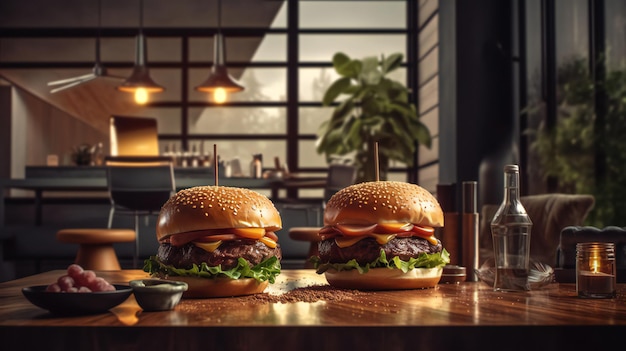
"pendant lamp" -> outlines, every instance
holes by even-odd
[[[122,85],[117,86],[117,90],[134,94],[135,102],[139,104],[143,104],[147,103],[150,93],[158,93],[162,92],[166,89],[154,81],[149,74],[149,69],[147,66],[147,45],[145,37],[143,34],[143,0],[140,0],[140,23],[139,32],[136,38],[136,47],[135,64],[132,72],[129,78],[124,81]]]
[[[237,82],[228,72],[225,62],[225,50],[223,37],[221,31],[221,0],[218,0],[218,31],[214,38],[214,57],[212,71],[208,78],[201,84],[195,87],[195,90],[212,94],[215,102],[221,103],[226,102],[227,94],[243,91],[244,87]]]

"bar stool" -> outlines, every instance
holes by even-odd
[[[135,242],[136,236],[136,231],[129,229],[111,229],[89,228],[74,228],[72,229],[61,229],[56,234],[57,240],[61,242],[79,244],[79,248],[76,256],[75,263],[81,265],[84,269],[97,270],[120,270],[121,268],[112,243]]]
[[[313,268],[313,264],[309,262],[308,258],[319,255],[318,247],[318,243],[321,239],[318,233],[321,228],[317,227],[291,227],[288,232],[290,238],[294,240],[301,241],[305,241],[310,243],[307,260],[306,259],[305,268]]]

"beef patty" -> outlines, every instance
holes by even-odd
[[[408,237],[406,238],[395,238],[383,245],[378,244],[374,238],[365,238],[350,246],[343,248],[338,246],[333,238],[319,242],[318,246],[320,261],[324,263],[344,263],[354,258],[359,264],[363,265],[372,262],[378,258],[380,254],[380,250],[383,249],[388,260],[397,256],[403,261],[407,261],[413,257],[417,257],[424,252],[429,254],[441,252],[443,248],[439,240],[437,245],[433,245],[423,238],[415,237]]]
[[[282,256],[279,244],[274,248],[270,248],[264,244],[256,240],[231,240],[223,242],[217,249],[212,252],[208,252],[191,243],[179,247],[173,246],[168,243],[163,243],[158,247],[157,257],[162,263],[179,268],[188,269],[192,268],[193,264],[199,265],[204,262],[211,267],[220,265],[224,271],[237,266],[239,256],[249,262],[251,266],[261,263],[265,259],[275,256],[280,260]]]

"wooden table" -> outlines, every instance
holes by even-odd
[[[172,311],[158,312],[143,312],[136,303],[133,296],[107,313],[97,315],[73,317],[58,317],[30,304],[21,294],[21,287],[46,284],[56,279],[64,271],[53,271],[0,284],[0,344],[3,350],[25,349],[29,350],[72,349],[109,350],[201,350],[222,349],[253,350],[453,350],[557,350],[580,349],[597,350],[623,344],[623,336],[626,331],[626,284],[619,284],[618,298],[605,300],[587,300],[576,297],[574,284],[553,284],[542,290],[518,293],[497,293],[482,283],[443,284],[434,289],[377,292],[335,291],[323,290],[325,297],[315,302],[266,301],[258,297],[248,297],[184,300]],[[303,287],[325,284],[325,279],[310,270],[285,270],[264,297],[288,296]],[[147,276],[140,269],[97,273],[113,283],[126,283],[130,280]]]

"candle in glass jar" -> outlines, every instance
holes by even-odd
[[[577,246],[577,269],[576,284],[579,297],[590,298],[613,298],[616,294],[616,274],[614,247],[614,243],[579,243]]]

